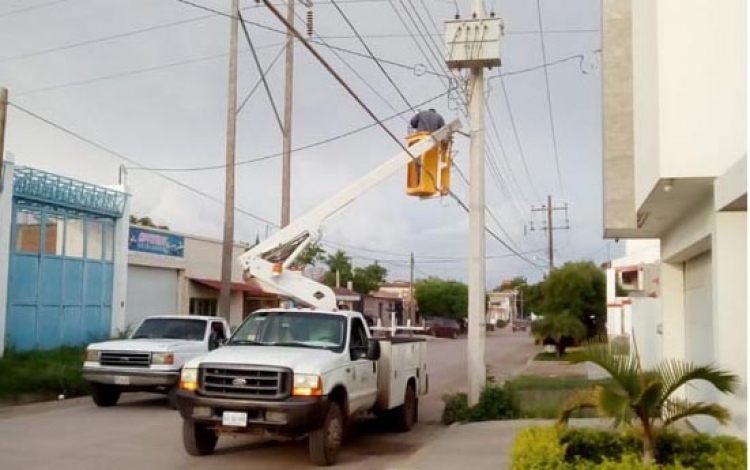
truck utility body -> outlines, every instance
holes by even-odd
[[[88,346],[83,367],[83,376],[92,388],[92,398],[98,406],[112,406],[116,404],[122,392],[133,392],[142,391],[164,393],[170,394],[170,402],[174,405],[172,392],[178,384],[181,367],[187,361],[217,348],[228,336],[227,322],[220,318],[182,315],[184,316],[153,316],[145,318],[127,339],[95,343]]]
[[[419,329],[412,327],[368,328],[364,316],[359,312],[337,310],[335,295],[331,288],[306,277],[300,271],[290,269],[299,255],[318,235],[322,223],[362,194],[435,147],[447,150],[446,142],[461,125],[457,119],[436,132],[413,139],[408,150],[401,152],[239,257],[239,262],[251,276],[267,290],[313,308],[272,309],[260,310],[247,317],[223,347],[186,363],[182,370],[176,402],[183,421],[183,442],[187,452],[195,456],[212,454],[222,433],[261,432],[275,437],[290,438],[308,437],[310,458],[316,465],[330,465],[336,462],[346,425],[356,414],[371,413],[388,420],[400,431],[409,431],[417,420],[419,397],[427,393],[429,385],[426,361],[426,343],[423,339],[394,336],[399,329]],[[393,337],[374,339],[370,331],[390,331]]]

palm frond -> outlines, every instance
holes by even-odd
[[[612,378],[629,396],[634,397],[639,396],[642,391],[639,376],[638,363],[632,355],[624,355],[616,354],[610,344],[591,344],[584,349],[583,353],[576,357],[572,362],[591,362],[597,365],[609,373]]]
[[[622,389],[606,386],[600,386],[595,389],[598,410],[603,415],[613,418],[615,427],[627,422],[630,422],[632,417],[630,398]]]
[[[641,409],[644,414],[650,418],[660,418],[662,415],[662,406],[663,402],[661,400],[663,385],[660,379],[650,378],[646,378],[646,386],[641,396],[637,402],[637,406]]]
[[[701,402],[692,402],[682,399],[669,399],[664,403],[663,418],[664,427],[666,427],[683,418],[700,415],[713,417],[722,424],[726,424],[730,418],[730,414],[727,409],[717,404]]]
[[[590,408],[597,408],[599,400],[595,389],[590,389],[586,390],[580,390],[569,397],[564,403],[561,409],[558,421],[561,424],[567,424],[573,412],[581,409]]]
[[[695,380],[703,380],[709,382],[722,393],[733,393],[739,384],[739,377],[731,372],[720,369],[713,365],[701,366],[685,360],[671,359],[673,360],[664,361],[657,366],[656,370],[661,377],[664,386],[662,390],[661,400],[663,403],[678,389],[685,384]]]

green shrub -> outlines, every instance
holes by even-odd
[[[469,421],[475,422],[484,421],[514,419],[520,415],[520,411],[516,402],[510,390],[505,387],[494,385],[489,385],[481,392],[479,401],[475,407],[471,408],[469,415]]]
[[[705,434],[678,433],[674,431],[663,431],[656,436],[655,459],[660,466],[679,466],[669,468],[683,468],[727,470],[746,468],[747,457],[746,442],[727,436],[712,436]],[[587,462],[597,465],[607,461],[614,462],[620,461],[624,455],[637,454],[641,452],[641,443],[632,432],[624,433],[581,428],[566,429],[560,436],[560,442],[565,448],[565,462],[583,465]],[[632,467],[611,467],[627,469]]]
[[[613,460],[619,459],[623,454],[640,452],[639,443],[634,437],[616,433],[587,428],[573,428],[565,431],[561,437],[561,443],[566,446],[565,461],[572,462],[580,459],[596,463],[600,463],[606,459]]]
[[[467,394],[461,393],[446,395],[442,398],[445,404],[441,420],[443,424],[448,425],[458,422],[475,422],[514,419],[520,417],[521,413],[512,391],[506,387],[495,385],[492,378],[486,387],[481,392],[478,404],[469,408]]]
[[[572,470],[576,466],[565,462],[565,447],[560,440],[560,431],[555,427],[530,427],[521,430],[515,438],[511,452],[512,463],[510,467],[514,470]]]
[[[443,424],[448,425],[458,422],[463,422],[468,421],[470,412],[467,395],[464,393],[457,393],[443,396],[443,400],[445,404],[441,420]]]

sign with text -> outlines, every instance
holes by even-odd
[[[129,233],[129,251],[147,253],[167,256],[180,257],[184,257],[184,237],[180,236],[131,226]]]

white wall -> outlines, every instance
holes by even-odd
[[[641,297],[632,299],[632,324],[631,351],[635,351],[636,346],[644,368],[651,368],[656,366],[662,359],[662,334],[659,333],[659,327],[662,322],[660,300],[656,298]]]
[[[636,207],[641,207],[659,178],[700,177],[717,177],[746,152],[746,2],[742,0],[658,0],[633,0],[633,66],[635,183]]]
[[[740,376],[741,384],[737,393],[732,396],[720,395],[719,402],[730,410],[732,421],[723,431],[746,438],[747,420],[747,257],[747,212],[723,212],[716,215],[715,233],[713,239],[713,326],[713,339],[716,363]]]

